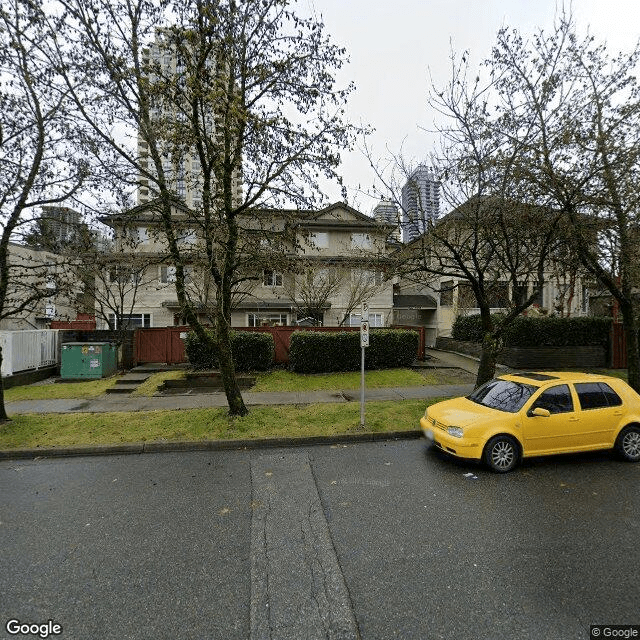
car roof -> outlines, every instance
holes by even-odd
[[[529,384],[535,386],[542,387],[547,386],[561,382],[574,382],[619,381],[619,379],[604,375],[575,372],[562,372],[541,371],[537,372],[521,372],[506,374],[498,377],[502,379]]]

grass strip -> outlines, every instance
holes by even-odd
[[[97,397],[105,393],[108,388],[113,387],[120,376],[115,376],[83,382],[76,382],[41,384],[34,384],[14,387],[4,390],[4,396],[5,402],[28,400],[64,399],[75,398],[81,399]]]
[[[298,374],[283,370],[275,370],[270,372],[258,374],[256,384],[250,391],[256,392],[311,391],[345,389],[360,389],[361,380],[359,371],[327,374]],[[367,388],[375,388],[436,385],[441,382],[433,372],[422,372],[409,369],[391,369],[389,370],[370,370],[365,372],[365,384]]]
[[[99,444],[115,444],[164,440],[185,440],[242,439],[317,436],[354,433],[360,432],[360,408],[358,403],[320,404],[296,406],[255,407],[245,418],[229,417],[226,409],[204,409],[140,412],[87,414],[27,414],[17,416],[0,428],[0,449],[26,448]],[[415,430],[427,405],[439,400],[438,399],[370,402],[366,405],[366,432]]]

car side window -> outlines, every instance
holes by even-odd
[[[622,401],[621,399],[610,386],[604,383],[576,383],[575,386],[579,399],[582,410],[588,410],[621,405]]]
[[[574,411],[573,400],[568,385],[557,385],[544,391],[534,402],[531,409],[542,408],[547,410],[552,414],[566,413]]]
[[[606,383],[599,383],[599,385],[606,397],[610,407],[623,405],[623,402],[619,395]]]

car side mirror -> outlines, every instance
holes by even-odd
[[[533,409],[528,412],[528,416],[531,417],[550,417],[551,414],[550,411],[541,407],[536,407],[538,408]]]

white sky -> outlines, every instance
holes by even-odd
[[[434,137],[420,128],[433,128],[434,117],[426,105],[430,74],[437,85],[443,85],[448,79],[450,42],[456,52],[469,50],[476,65],[489,54],[497,32],[503,26],[514,27],[527,36],[539,28],[552,29],[557,3],[553,0],[300,0],[299,10],[310,10],[323,17],[327,30],[334,42],[347,48],[351,60],[341,77],[355,82],[356,90],[349,103],[348,113],[351,121],[370,125],[377,130],[367,141],[375,156],[380,158],[403,151],[404,158],[415,163],[426,158],[434,144]],[[573,0],[573,13],[580,31],[587,29],[600,40],[606,40],[612,52],[630,50],[640,36],[640,2],[636,0]],[[363,155],[357,151],[343,156],[342,174],[349,189],[349,202],[368,215],[377,201],[357,191],[369,191],[376,178]],[[340,189],[327,187],[327,196],[330,201],[341,200]]]

